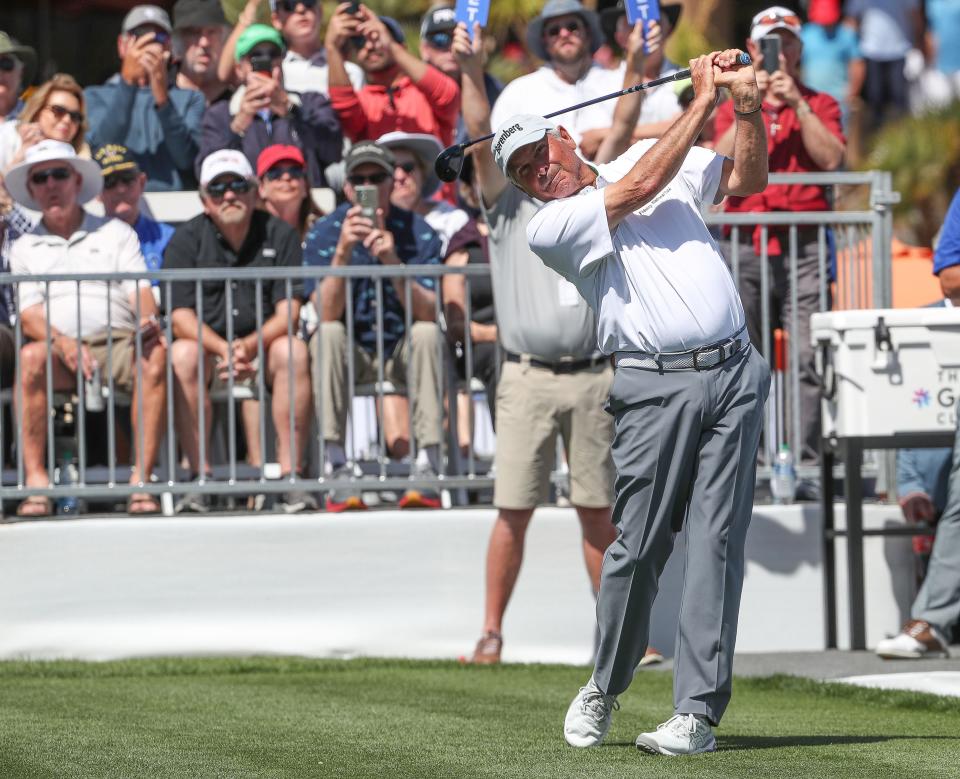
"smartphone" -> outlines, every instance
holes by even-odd
[[[350,42],[354,48],[359,50],[365,45],[366,39],[364,35],[355,35],[350,37]],[[356,16],[359,12],[359,0],[352,0],[346,10],[346,13]]]
[[[253,71],[271,75],[273,70],[273,58],[267,54],[255,54],[250,57],[251,67]]]
[[[363,216],[375,222],[376,216],[376,212],[379,206],[378,187],[371,185],[360,185],[355,187],[357,198],[357,204],[361,206]]]
[[[775,34],[769,34],[761,38],[760,43],[760,48],[762,59],[763,68],[769,75],[780,69],[781,40],[779,36]]]

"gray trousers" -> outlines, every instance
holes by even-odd
[[[949,640],[951,631],[960,619],[960,404],[957,405],[958,420],[948,485],[947,501],[943,514],[937,524],[934,544],[925,579],[912,607],[912,618],[926,621],[940,629]]]
[[[744,545],[752,512],[757,452],[770,380],[769,366],[750,345],[720,365],[704,371],[659,372],[632,368],[616,368],[608,409],[616,421],[612,452],[617,474],[613,521],[620,532],[604,556],[597,610],[600,641],[594,674],[595,683],[607,694],[620,694],[628,687],[648,644],[650,612],[658,589],[658,579],[672,551],[675,532],[685,533],[684,581],[674,659],[674,699],[676,713],[703,714],[717,725],[730,699],[732,664],[744,570]]]

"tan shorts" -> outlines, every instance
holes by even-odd
[[[595,508],[611,506],[613,498],[614,471],[610,449],[613,437],[613,418],[604,411],[613,378],[613,369],[607,364],[569,374],[555,374],[549,370],[522,363],[504,362],[497,390],[496,407],[497,428],[496,436],[494,506],[507,509],[531,509],[545,501],[548,495],[549,477],[554,467],[557,433],[561,435],[570,471],[571,502],[576,506]]]
[[[112,333],[112,342],[108,350],[107,334],[97,335],[82,340],[100,367],[102,386],[106,387],[108,383],[108,351],[110,352],[109,369],[113,376],[114,386],[127,392],[132,392],[135,380],[135,332],[128,330],[122,330],[114,329]]]

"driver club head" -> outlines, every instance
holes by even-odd
[[[464,163],[464,147],[461,143],[445,149],[437,156],[434,167],[437,175],[443,182],[452,182],[456,180],[459,175]]]

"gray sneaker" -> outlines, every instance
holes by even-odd
[[[306,491],[298,490],[284,492],[278,505],[282,511],[288,514],[317,511],[318,507],[317,503],[312,494]]]
[[[187,493],[182,496],[175,506],[175,514],[188,513],[199,513],[204,514],[210,512],[210,496],[204,493]]]
[[[659,725],[655,731],[639,734],[636,740],[636,745],[639,750],[648,754],[673,756],[690,755],[716,751],[717,746],[713,732],[705,717],[689,713],[685,714],[676,714],[666,722]]]
[[[607,734],[611,725],[613,711],[619,709],[619,704],[615,695],[606,695],[597,686],[592,677],[586,686],[581,689],[568,708],[564,723],[564,736],[567,743],[572,746],[582,748],[599,745]]]
[[[329,491],[325,498],[326,509],[331,512],[366,510],[368,506],[364,501],[360,484],[356,482],[356,486],[352,485],[337,488]],[[354,464],[345,464],[333,471],[329,478],[333,480],[354,481],[362,473]]]

